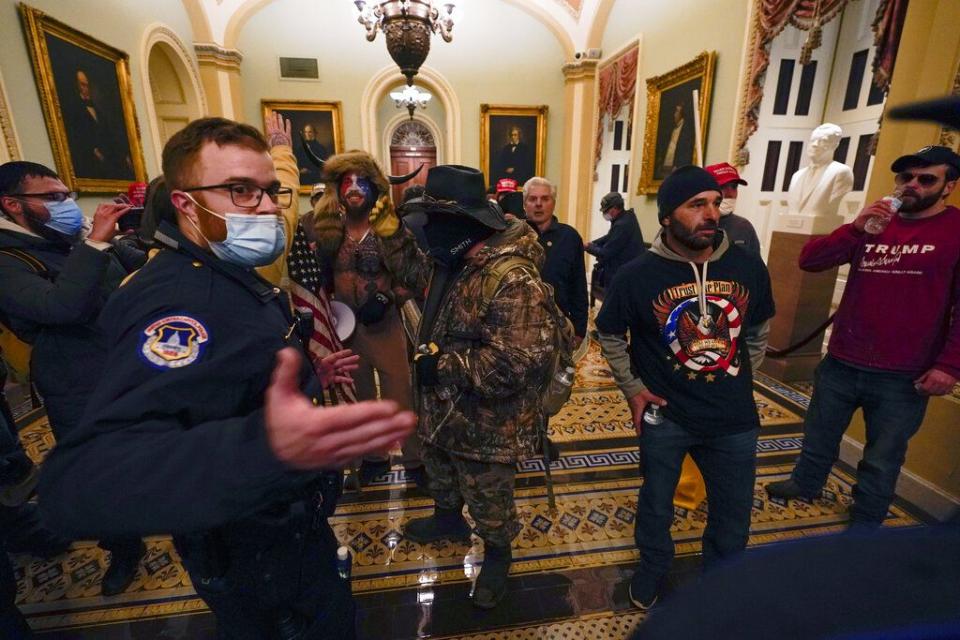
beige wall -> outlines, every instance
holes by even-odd
[[[636,210],[646,240],[651,241],[659,227],[656,214],[656,196],[635,196],[637,182],[640,172],[646,111],[646,79],[669,71],[691,60],[703,50],[717,51],[717,61],[705,152],[707,163],[728,161],[730,154],[730,141],[735,120],[735,107],[740,75],[740,65],[746,31],[748,0],[619,0],[612,8],[602,42],[604,55],[619,49],[639,34],[643,34],[639,64],[639,97],[634,128],[633,155],[630,171],[632,185],[630,203]],[[599,200],[596,186],[593,201]]]
[[[363,27],[356,22],[356,9],[351,2],[317,2],[313,0],[275,0],[252,17],[239,36],[238,47],[244,56],[241,68],[246,120],[259,125],[260,99],[282,97],[292,99],[337,100],[343,102],[345,143],[347,148],[361,146],[361,97],[369,79],[391,62],[381,33],[372,44],[365,40]],[[464,6],[464,19],[454,27],[454,43],[446,44],[438,37],[432,37],[431,51],[426,64],[444,76],[457,95],[462,117],[462,162],[478,167],[480,103],[532,105],[549,104],[546,174],[559,180],[564,109],[563,51],[556,37],[541,23],[528,14],[501,0],[485,0]],[[321,82],[279,81],[277,59],[278,55],[319,58]],[[440,108],[430,114],[441,127]],[[380,114],[393,113],[381,104]]]
[[[155,2],[148,7],[138,0],[30,0],[29,5],[47,13],[52,17],[129,54],[134,101],[138,118],[147,170],[150,177],[157,176],[160,170],[156,163],[153,140],[146,125],[145,101],[148,97],[141,81],[141,65],[147,62],[141,59],[141,43],[147,26],[156,22],[165,23],[189,47],[193,41],[188,19],[181,2]],[[38,162],[55,169],[53,155],[42,112],[26,42],[15,0],[0,0],[0,67],[7,90],[8,103],[19,137],[23,159]],[[90,214],[103,196],[81,197],[80,205]]]

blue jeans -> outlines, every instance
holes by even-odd
[[[895,493],[896,482],[906,454],[908,441],[921,426],[929,397],[918,394],[913,385],[913,376],[892,372],[868,371],[850,366],[828,355],[817,367],[812,398],[805,419],[803,448],[792,477],[805,494],[812,495],[820,492],[834,463],[838,458],[841,439],[856,409],[862,407],[866,429],[866,444],[863,458],[857,467],[857,482],[853,489],[854,504],[850,511],[850,521],[868,524],[882,523]]]
[[[742,551],[747,544],[753,500],[753,490],[755,480],[757,429],[739,433],[711,436],[698,435],[665,418],[662,424],[654,426],[645,424],[639,441],[644,483],[640,488],[635,533],[636,544],[641,553],[640,570],[659,576],[666,575],[674,554],[674,544],[669,531],[674,517],[673,497],[678,481],[684,456],[689,452],[701,471],[705,481],[709,506],[708,519],[702,542],[704,563],[707,567],[720,559]]]

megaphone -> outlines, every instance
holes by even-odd
[[[342,343],[346,342],[352,335],[356,326],[356,320],[355,315],[349,306],[341,302],[333,300],[330,304],[332,315],[331,320],[334,326],[337,336]]]

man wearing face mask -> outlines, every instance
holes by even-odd
[[[610,231],[605,235],[588,243],[583,250],[597,258],[604,275],[604,284],[609,285],[619,268],[645,251],[642,234],[634,210],[625,210],[622,196],[617,192],[610,192],[601,199],[600,206],[604,219],[611,223]]]
[[[106,371],[80,427],[55,448],[41,473],[40,499],[51,524],[79,534],[171,533],[195,588],[218,619],[218,637],[233,640],[354,638],[354,607],[348,583],[338,577],[335,567],[336,540],[326,520],[335,508],[341,485],[339,467],[358,456],[388,448],[411,433],[415,417],[388,402],[319,407],[322,388],[306,355],[305,339],[313,329],[294,314],[288,294],[258,275],[255,268],[270,264],[283,253],[286,233],[277,213],[292,204],[293,190],[280,184],[263,135],[252,127],[221,118],[206,118],[192,122],[170,139],[163,152],[164,175],[176,217],[162,221],[155,236],[163,249],[113,296],[102,317],[109,343]]]
[[[112,203],[99,205],[91,223],[86,221],[72,194],[53,170],[34,162],[14,161],[0,166],[0,297],[0,310],[5,324],[22,340],[31,345],[31,377],[44,401],[48,421],[58,443],[75,430],[103,369],[106,340],[95,321],[107,300],[128,273],[143,264],[145,254],[127,246],[110,244],[117,233],[117,221],[131,206]],[[111,552],[111,560],[100,586],[104,595],[115,595],[125,590],[135,576],[144,547],[136,536],[102,540],[101,547]]]
[[[495,607],[507,591],[507,577],[512,561],[511,542],[520,530],[513,494],[517,462],[537,455],[544,422],[540,391],[554,349],[555,319],[561,315],[539,273],[544,253],[533,230],[523,220],[506,221],[499,206],[486,200],[483,173],[469,167],[445,165],[429,169],[424,195],[402,205],[404,215],[425,215],[424,233],[430,252],[420,253],[413,238],[389,209],[372,226],[383,242],[388,266],[408,288],[428,291],[419,332],[420,346],[414,364],[418,426],[428,478],[428,489],[436,504],[432,516],[408,521],[403,536],[416,543],[469,539],[470,529],[461,512],[465,503],[475,523],[475,533],[484,540],[484,562],[474,590],[473,605],[485,609]]]
[[[747,186],[747,182],[740,177],[735,167],[725,162],[704,167],[716,180],[722,191],[723,198],[720,205],[720,216],[719,227],[734,246],[740,246],[749,251],[759,255],[761,247],[756,231],[750,221],[734,212],[736,205],[739,185]]]
[[[394,401],[406,410],[412,403],[407,347],[399,310],[411,293],[397,284],[384,264],[383,249],[376,233],[372,232],[370,218],[390,203],[388,179],[374,159],[364,151],[351,151],[330,157],[324,165],[325,192],[314,208],[315,231],[320,258],[332,267],[335,299],[349,306],[359,322],[348,345],[360,358],[359,367],[353,374],[359,400],[371,400],[379,397],[375,375],[379,380],[379,396]],[[414,480],[423,476],[417,438],[412,437],[403,444],[401,462]],[[367,482],[389,468],[389,457],[368,457],[360,464],[361,481]]]

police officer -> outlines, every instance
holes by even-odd
[[[387,401],[324,408],[316,406],[322,390],[305,356],[298,323],[286,294],[258,276],[253,268],[273,262],[283,251],[285,233],[276,213],[291,202],[292,190],[281,188],[262,135],[254,128],[218,117],[193,122],[170,139],[163,152],[164,175],[176,210],[176,225],[163,221],[155,237],[164,248],[115,295],[102,316],[110,342],[106,373],[77,432],[58,445],[42,471],[40,489],[51,523],[70,531],[101,534],[171,532],[197,591],[217,617],[220,637],[234,640],[276,638],[354,638],[354,608],[348,585],[338,579],[334,564],[336,541],[325,517],[333,511],[340,486],[339,473],[322,473],[368,452],[385,450],[411,432],[415,417]]]

